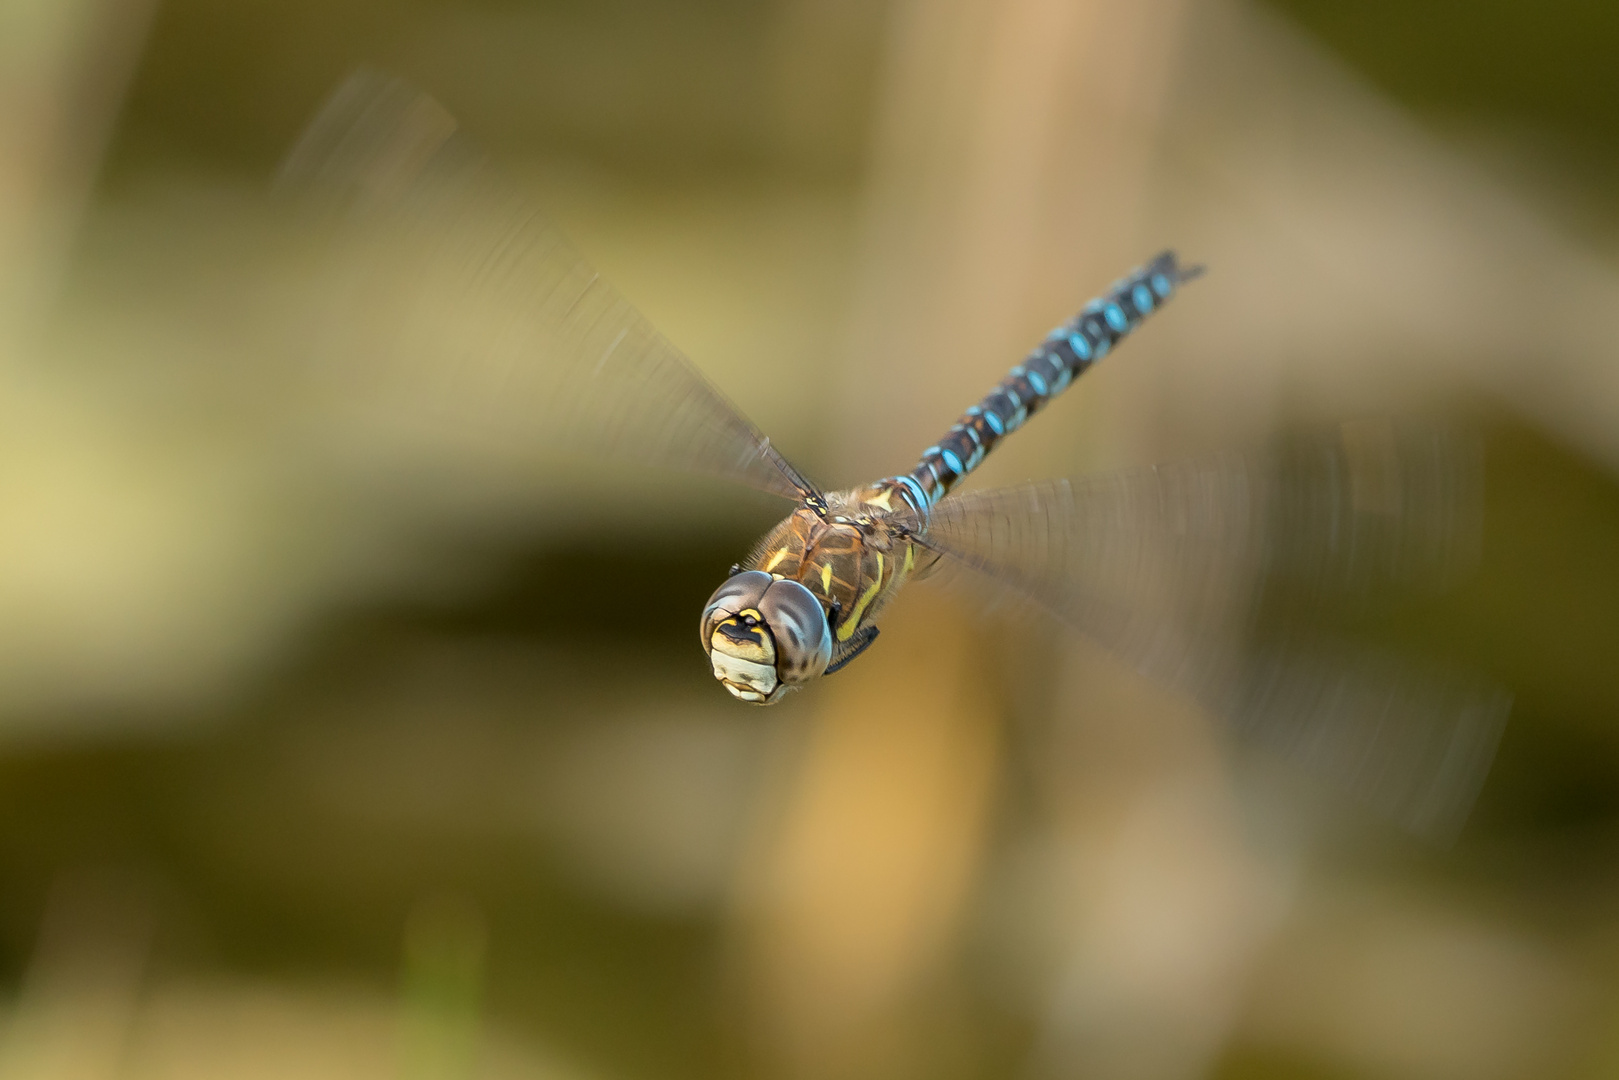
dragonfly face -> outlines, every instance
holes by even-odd
[[[714,592],[703,612],[700,634],[717,679],[739,700],[760,705],[776,703],[788,692],[821,675],[829,664],[832,650],[831,631],[823,606],[802,584],[761,571],[737,572]]]

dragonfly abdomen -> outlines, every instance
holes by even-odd
[[[976,405],[970,408],[936,445],[929,447],[912,473],[890,480],[916,509],[924,512],[982,462],[998,441],[1011,433],[1116,345],[1168,299],[1179,284],[1201,274],[1201,267],[1181,268],[1173,251],[1165,251],[1085,306],[1079,313],[1056,329]]]

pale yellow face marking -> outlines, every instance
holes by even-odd
[[[821,579],[823,587],[823,592],[829,595],[832,576],[832,570],[830,562],[822,563],[821,572]]]
[[[773,666],[730,655],[716,650],[711,656],[714,675],[734,697],[752,703],[765,703],[778,689],[778,678]]]
[[[875,580],[861,596],[847,618],[837,632],[837,638],[840,642],[848,640],[858,626],[861,617],[865,609],[881,589],[884,567],[884,557],[879,551],[876,555],[878,565]]]
[[[767,572],[773,571],[789,553],[789,547],[784,546],[773,554],[763,569]]]

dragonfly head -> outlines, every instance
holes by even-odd
[[[700,633],[715,676],[737,699],[756,704],[771,704],[824,672],[831,658],[831,632],[822,604],[801,584],[760,571],[735,573],[713,595],[704,609]]]

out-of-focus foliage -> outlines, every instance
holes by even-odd
[[[1562,0],[1534,6],[1503,0],[1466,4],[1437,2],[1401,3],[1385,0],[1348,6],[1321,0],[1274,0],[1274,6],[1319,36],[1361,72],[1435,120],[1447,117],[1558,143],[1582,156],[1606,156],[1619,130],[1612,103],[1619,90],[1619,75],[1607,61],[1619,44],[1619,14],[1604,5]]]
[[[33,0],[0,12],[0,1076],[1090,1077],[1601,1077],[1615,1070],[1619,830],[1619,396],[1607,146],[1619,98],[1606,48],[1619,26],[1599,5],[1163,2],[703,0],[135,5]],[[1477,573],[1451,588],[1333,613],[1347,638],[1503,686],[1516,702],[1494,771],[1454,848],[1426,847],[1269,759],[1238,754],[1205,714],[1032,612],[921,582],[898,601],[879,644],[845,673],[767,714],[737,706],[712,683],[692,633],[701,601],[779,508],[716,484],[406,441],[338,406],[301,328],[253,320],[306,290],[321,256],[266,197],[274,167],[326,93],[362,62],[398,72],[439,95],[516,183],[795,460],[831,484],[902,469],[1049,326],[1142,256],[1171,242],[1212,271],[984,465],[986,486],[1254,445],[1297,424],[1410,411],[1461,412],[1485,433],[1484,528]]]

